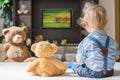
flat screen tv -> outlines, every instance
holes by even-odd
[[[72,10],[70,9],[43,9],[42,12],[42,27],[45,28],[71,28],[72,22]]]

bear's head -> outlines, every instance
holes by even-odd
[[[31,50],[34,52],[37,57],[43,57],[41,58],[47,57],[51,57],[57,50],[57,46],[54,44],[50,44],[49,42],[45,41],[40,41],[42,42],[35,43],[31,46]]]
[[[3,36],[4,34],[5,40],[5,41],[11,44],[19,44],[24,42],[26,38],[26,35],[28,31],[29,30],[25,27],[23,28],[14,26],[12,27],[3,29],[2,32]]]

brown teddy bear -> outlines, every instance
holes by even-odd
[[[64,63],[52,57],[52,56],[57,50],[57,46],[54,44],[50,44],[49,42],[45,41],[40,41],[42,42],[34,43],[31,47],[31,49],[35,54],[38,58],[32,62],[29,62],[28,66],[27,67],[27,72],[31,72],[35,75],[42,76],[47,76],[45,77],[50,76],[54,76],[63,74],[66,70],[67,68],[67,64]]]
[[[2,32],[3,36],[4,35],[6,43],[3,44],[3,53],[6,54],[6,58],[5,61],[9,61],[22,62],[26,59],[31,56],[29,51],[25,45],[24,42],[26,38],[26,35],[28,31],[29,30],[25,27],[23,28],[14,26],[12,27],[3,29]]]

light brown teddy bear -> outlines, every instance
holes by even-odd
[[[31,72],[35,75],[42,76],[47,76],[45,77],[50,76],[54,76],[63,74],[66,70],[67,68],[67,64],[64,63],[52,57],[52,56],[57,50],[57,46],[54,44],[50,44],[49,42],[45,41],[40,41],[42,42],[34,43],[31,48],[31,49],[35,54],[38,58],[32,62],[29,63],[27,67],[27,72]]]
[[[26,27],[22,28],[14,26],[12,27],[3,29],[2,32],[3,36],[4,35],[6,43],[3,44],[3,53],[6,54],[6,58],[5,61],[10,61],[21,62],[25,60],[26,59],[31,56],[29,51],[25,45],[24,42],[26,38],[26,33],[27,35],[28,29]]]

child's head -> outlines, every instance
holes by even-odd
[[[106,12],[105,8],[100,5],[97,4],[93,4],[87,3],[83,9],[83,15],[84,13],[83,20],[83,21],[85,25],[85,27],[88,32],[91,32],[91,30],[103,30],[107,22],[106,17]]]

